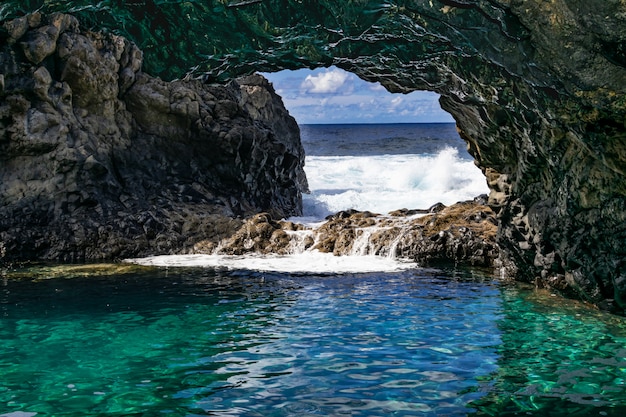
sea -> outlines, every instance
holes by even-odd
[[[311,190],[310,194],[304,196],[304,216],[315,220],[346,209],[367,210],[382,214],[399,209],[425,209],[437,203],[449,205],[461,200],[467,200],[488,192],[485,177],[467,152],[465,143],[460,139],[454,123],[424,123],[420,124],[378,124],[300,125],[301,136],[306,155],[305,169]]]
[[[0,271],[0,417],[85,416],[220,416],[224,417],[407,416],[626,416],[626,323],[624,318],[601,312],[581,302],[568,300],[547,291],[503,281],[495,271],[453,265],[424,266],[408,260],[359,256],[336,256],[309,252],[280,256],[224,256],[202,255],[157,256],[98,265],[37,265]],[[449,204],[486,192],[485,181],[451,124],[396,125],[301,125],[311,193],[305,197],[305,212],[300,219],[315,225],[329,213],[350,208],[384,213],[401,208],[426,208],[438,202]]]

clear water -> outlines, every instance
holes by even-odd
[[[623,318],[601,314],[581,304],[494,281],[492,275],[476,270],[418,268],[398,260],[355,256],[341,258],[308,253],[286,257],[210,257],[185,256],[148,258],[141,263],[170,267],[142,269],[125,264],[121,272],[82,274],[71,268],[43,269],[0,278],[0,417],[85,416],[509,416],[623,416],[626,412],[626,323]],[[307,172],[313,188],[308,207],[318,216],[338,205],[353,204],[352,195],[360,195],[363,210],[382,211],[380,203],[393,202],[392,208],[425,208],[450,196],[454,201],[475,196],[472,173],[477,170],[462,149],[453,125],[368,125],[303,127],[303,140],[307,153]]]
[[[313,275],[187,268],[169,268],[120,275],[42,279],[5,279],[0,290],[0,416],[90,416],[94,415],[143,416],[503,416],[619,416],[626,410],[626,324],[622,318],[601,314],[582,305],[529,290],[499,284],[480,272],[454,269],[417,269],[388,273]]]

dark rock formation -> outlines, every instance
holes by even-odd
[[[262,213],[247,219],[240,229],[217,245],[211,242],[200,242],[194,247],[194,252],[239,255],[248,253],[275,254],[289,254],[312,250],[338,255],[372,255],[397,257],[416,260],[421,266],[441,262],[491,267],[499,265],[499,248],[496,242],[497,223],[493,212],[480,198],[474,201],[461,202],[448,207],[438,205],[419,217],[399,212],[392,216],[386,216],[353,210],[339,212],[331,216],[318,228],[314,229],[287,221],[276,221],[270,214]]]
[[[303,168],[304,153],[299,140],[299,129],[268,82],[258,75],[236,79],[224,87],[189,81],[165,82],[142,73],[142,54],[135,45],[120,36],[80,31],[77,20],[70,15],[33,15],[5,23],[6,32],[0,52],[0,68],[2,83],[0,112],[0,256],[6,259],[94,260],[182,250],[205,238],[218,239],[235,231],[241,223],[233,218],[267,210],[279,217],[301,213],[301,192],[307,190]]]
[[[626,125],[626,4],[621,0],[413,0],[409,1],[273,0],[258,2],[228,2],[217,0],[198,2],[101,2],[96,5],[89,1],[7,0],[3,9],[5,16],[39,8],[58,10],[71,6],[87,23],[123,32],[145,51],[149,72],[167,78],[182,77],[188,70],[207,79],[228,79],[257,70],[266,71],[335,65],[382,84],[394,93],[422,89],[440,92],[442,107],[454,116],[462,135],[491,187],[490,203],[498,214],[500,244],[517,266],[518,279],[547,286],[592,302],[626,308]],[[36,46],[31,57],[34,63],[45,57],[56,31],[41,30],[28,35],[25,40]],[[23,38],[26,17],[6,29],[14,39]]]

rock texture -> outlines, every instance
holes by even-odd
[[[442,262],[487,267],[499,266],[500,254],[496,239],[497,223],[493,212],[486,204],[485,196],[471,201],[461,202],[448,207],[440,204],[416,214],[403,209],[384,216],[372,213],[353,210],[340,212],[328,217],[320,227],[313,228],[287,221],[277,220],[266,212],[251,217],[231,236],[224,239],[217,244],[213,242],[199,242],[193,249],[198,253],[241,255],[249,253],[274,254],[289,254],[315,250],[340,256],[349,255],[373,255],[416,260],[419,265],[430,265]]]
[[[0,225],[0,256],[6,259],[50,259],[67,261],[103,259],[182,250],[205,238],[219,239],[237,229],[241,222],[235,218],[266,210],[278,217],[301,213],[301,192],[307,189],[303,168],[304,154],[299,138],[299,128],[267,81],[258,75],[233,80],[226,86],[214,86],[191,80],[166,82],[142,73],[142,51],[121,36],[81,31],[75,17],[58,13],[46,17],[37,13],[3,24],[6,30],[0,51]]]
[[[268,0],[260,2],[230,2],[214,0],[199,2],[93,2],[75,0],[70,6],[92,25],[122,31],[145,51],[148,72],[168,78],[181,77],[188,71],[209,80],[226,79],[252,72],[336,65],[398,93],[422,89],[440,92],[442,107],[452,114],[478,165],[484,170],[491,189],[490,202],[499,220],[499,243],[517,266],[516,277],[610,308],[626,309],[626,124],[626,3],[622,0],[400,0],[395,1],[307,0]],[[38,9],[53,10],[68,8],[70,3],[47,0],[6,0],[3,15]],[[47,29],[31,33],[27,39],[39,45],[30,58],[34,61],[45,60],[56,31]],[[22,20],[6,30],[16,34],[26,33]]]

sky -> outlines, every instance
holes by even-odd
[[[334,67],[311,70],[305,69],[293,71],[287,70],[275,73],[263,73],[273,84],[276,91],[283,99],[285,106],[299,124],[381,123],[423,123],[454,122],[453,118],[440,108],[438,101],[439,95],[433,92],[419,91],[408,94],[391,94],[378,83],[370,83],[362,80],[355,75]]]

